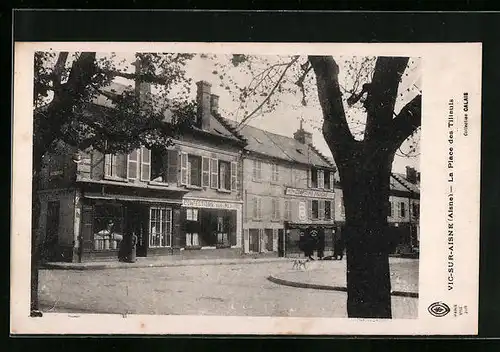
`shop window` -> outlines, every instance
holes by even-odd
[[[172,211],[170,208],[158,207],[150,207],[149,240],[149,247],[171,247],[172,243]]]
[[[231,165],[229,162],[223,161],[219,161],[219,188],[225,190],[230,190],[231,188]]]
[[[199,236],[199,210],[195,208],[187,208],[186,211],[186,247],[200,247]]]
[[[94,224],[93,228],[96,230],[93,236],[93,249],[97,251],[112,250],[117,250],[119,243],[123,238],[123,210],[121,205],[113,204],[96,204],[94,207]]]
[[[330,201],[325,201],[324,210],[324,218],[327,220],[331,220],[332,218],[332,211],[331,213],[332,206],[332,202]]]
[[[228,247],[230,246],[229,239],[229,228],[228,219],[222,216],[218,216],[217,219],[217,246]]]

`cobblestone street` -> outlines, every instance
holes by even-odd
[[[277,274],[291,270],[291,262],[221,265],[205,265],[174,267],[115,269],[75,271],[77,270],[41,270],[40,275],[40,300],[42,311],[49,312],[134,314],[189,315],[277,316],[306,317],[346,317],[346,293],[289,287],[276,284],[267,280],[268,275]],[[394,318],[409,318],[416,317],[418,300],[413,298],[392,297]],[[345,276],[344,262],[327,264],[339,266],[337,270],[332,270],[332,275]],[[408,266],[392,265],[393,270],[409,270]]]

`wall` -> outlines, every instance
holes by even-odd
[[[76,148],[69,146],[63,142],[59,142],[50,153],[45,154],[42,160],[42,165],[40,175],[40,189],[49,189],[68,188],[72,186],[75,179],[77,164],[73,160],[73,153],[75,152]]]

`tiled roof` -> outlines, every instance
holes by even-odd
[[[235,132],[231,130],[231,126],[227,126],[222,117],[212,115],[210,123],[210,130],[204,131],[216,136],[221,136],[237,141],[243,141]],[[103,91],[117,95],[121,94],[127,90],[132,90],[134,86],[128,85],[129,86],[116,82],[112,82],[110,85],[102,88]],[[94,104],[105,107],[112,108],[113,106],[112,100],[107,97],[103,95],[98,95],[94,100]],[[168,119],[171,117],[171,112],[167,111],[165,114],[165,118]],[[201,130],[196,128],[194,129]]]
[[[328,168],[335,167],[329,163],[326,157],[321,154],[318,150],[311,145],[306,145],[301,143],[293,138],[273,133],[249,125],[245,125],[238,130],[238,133],[244,137],[247,143],[246,149],[249,151],[288,161]],[[237,122],[225,120],[235,128]]]
[[[420,186],[419,182],[415,183],[413,183],[407,180],[405,174],[397,173],[393,173],[392,176],[394,178],[404,187],[406,191],[410,191],[416,193],[416,194],[420,194]]]

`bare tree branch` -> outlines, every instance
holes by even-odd
[[[392,119],[396,99],[401,78],[407,66],[409,58],[405,57],[379,57],[376,62],[373,79],[369,87],[367,98],[365,102],[365,107],[367,111],[367,120],[364,139],[369,145],[372,138],[376,144],[380,136],[382,139],[388,131],[389,124]]]
[[[342,94],[340,90],[338,78],[339,68],[332,56],[308,56],[309,60],[314,70],[316,77],[318,96],[323,113],[323,134],[333,153],[338,153],[342,150],[346,151],[355,144],[355,140],[349,128],[342,102]]]
[[[298,60],[299,56],[295,56],[286,66],[283,71],[278,80],[266,97],[254,110],[245,117],[242,120],[237,126],[237,129],[250,119],[256,112],[260,110],[260,109],[272,96],[274,92],[277,88],[283,79],[288,69]]]
[[[387,136],[388,140],[391,144],[391,149],[394,151],[410,136],[414,133],[421,124],[421,104],[422,96],[418,95],[411,100],[408,104],[404,106],[396,117],[391,121],[391,134]]]

